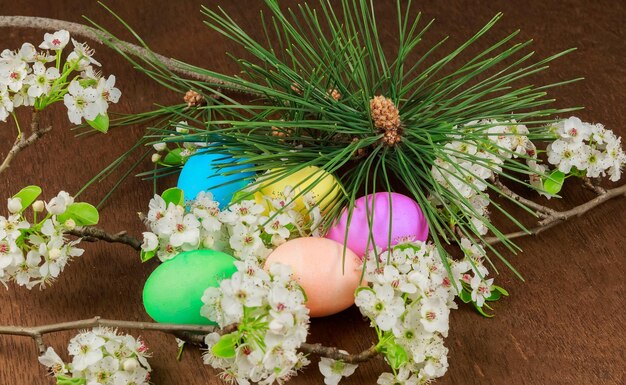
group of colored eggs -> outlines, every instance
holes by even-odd
[[[330,228],[325,237],[308,237],[292,239],[276,248],[267,258],[265,267],[278,262],[291,266],[294,278],[303,288],[307,296],[306,304],[312,317],[328,316],[344,310],[354,304],[354,293],[357,287],[366,283],[362,281],[363,258],[374,245],[383,250],[403,240],[409,239],[425,241],[428,236],[427,222],[418,204],[409,197],[395,193],[382,192],[358,198],[350,216],[346,209],[339,220]],[[235,271],[234,258],[224,253],[212,250],[197,250],[183,253],[157,267],[145,284],[143,296],[145,308],[149,315],[158,322],[185,324],[206,324],[211,322],[200,315],[201,299],[204,290],[210,286],[218,286],[220,280],[230,277]],[[193,199],[198,192],[210,190],[221,207],[228,205],[234,193],[246,186],[241,176],[249,178],[254,176],[238,174],[224,175],[222,169],[215,167],[225,157],[212,154],[201,154],[189,158],[180,175],[178,185],[185,193],[186,199]],[[285,187],[298,185],[303,189],[314,181],[319,180],[312,190],[315,195],[323,198],[319,204],[322,212],[327,211],[340,191],[336,178],[317,167],[307,167],[277,181],[270,180],[261,186],[259,194],[269,196],[282,193]],[[297,210],[304,210],[304,203],[301,197],[295,201]]]

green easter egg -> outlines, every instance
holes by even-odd
[[[157,267],[146,281],[143,292],[143,303],[148,314],[156,321],[162,323],[187,324],[200,324],[215,325],[215,323],[200,315],[200,310],[203,304],[201,298],[207,287],[218,287],[220,281],[231,277],[236,271],[234,258],[222,252],[211,250],[196,250],[181,253]]]

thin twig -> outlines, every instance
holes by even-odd
[[[496,187],[498,187],[500,193],[512,199],[521,203],[526,206],[535,210],[537,215],[541,217],[547,217],[556,213],[556,211],[548,207],[542,205],[531,200],[525,198],[517,194],[511,190],[498,179],[496,177],[493,182]]]
[[[31,124],[31,134],[27,137],[20,134],[16,139],[13,145],[0,165],[0,175],[9,168],[12,161],[18,153],[22,150],[38,141],[43,135],[52,129],[51,125],[50,127],[40,128],[40,116],[38,111],[33,110]]]
[[[119,232],[115,234],[108,234],[105,230],[95,227],[78,227],[66,233],[82,238],[84,241],[93,242],[102,240],[111,243],[121,243],[129,246],[138,251],[141,250],[141,241],[127,234],[126,231]]]
[[[198,325],[184,325],[146,322],[103,319],[97,316],[92,318],[32,327],[14,326],[0,326],[0,334],[9,335],[27,336],[33,338],[40,352],[44,353],[46,349],[43,339],[43,335],[61,331],[102,327],[159,331],[180,336],[193,343],[203,345],[205,334],[217,332],[223,335],[237,330],[237,325],[233,324],[221,329],[214,326]],[[358,363],[367,361],[378,355],[375,346],[356,354],[346,354],[334,347],[327,347],[320,344],[301,344],[300,351],[307,354],[313,354],[343,361],[349,363]]]
[[[125,53],[138,57],[155,59],[171,71],[187,78],[222,86],[224,88],[235,92],[252,95],[260,95],[246,87],[221,80],[214,77],[204,75],[185,69],[182,63],[174,59],[162,55],[140,46],[130,43],[115,39],[110,34],[82,24],[55,19],[41,17],[21,16],[0,16],[0,28],[6,27],[13,28],[32,28],[52,31],[55,30],[65,29],[72,34],[103,44],[108,44]]]
[[[503,236],[508,239],[512,239],[528,235],[536,235],[558,224],[568,220],[574,217],[580,216],[584,214],[605,202],[611,199],[622,196],[626,196],[626,185],[622,185],[622,186],[607,190],[602,189],[595,198],[571,209],[563,211],[552,210],[552,214],[546,216],[539,222],[538,226],[527,231],[519,231],[506,234]],[[501,241],[498,237],[488,237],[485,241],[490,244],[495,244]]]

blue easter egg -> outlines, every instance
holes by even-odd
[[[185,200],[191,200],[195,198],[199,192],[204,191],[211,192],[214,200],[220,203],[220,207],[224,207],[229,204],[234,194],[246,186],[249,182],[250,178],[255,174],[251,172],[245,172],[227,175],[222,175],[224,173],[246,168],[250,165],[238,165],[225,168],[219,168],[218,165],[234,162],[234,159],[220,154],[199,152],[190,157],[183,167],[179,176],[177,187],[184,191]]]

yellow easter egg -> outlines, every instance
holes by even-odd
[[[276,169],[272,170],[263,178],[267,179],[267,183],[263,183],[255,195],[255,198],[258,203],[268,205],[268,212],[271,208],[267,201],[263,199],[264,195],[275,199],[283,197],[285,189],[289,186],[295,191],[294,196],[310,187],[308,186],[315,185],[307,192],[313,194],[314,201],[319,206],[322,213],[327,213],[334,205],[340,193],[339,183],[335,177],[329,173],[315,166],[308,166],[284,177],[278,176],[286,170],[282,169]],[[296,210],[302,213],[306,213],[307,209],[304,203],[304,194],[294,200]],[[281,178],[274,181],[274,177]]]
[[[326,238],[310,237],[303,237],[290,240],[276,248],[268,257],[265,264],[266,270],[274,263],[280,263],[291,266],[293,273],[293,279],[297,281],[303,289],[307,297],[305,305],[309,308],[311,317],[320,317],[335,314],[351,306],[355,301],[354,293],[361,283],[362,266],[363,262],[355,253],[346,248],[344,260],[344,246],[340,243]]]

